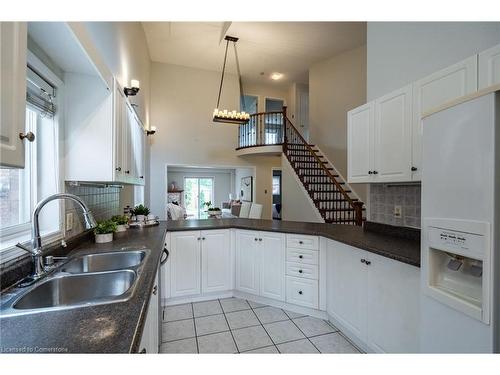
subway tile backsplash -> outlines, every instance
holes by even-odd
[[[404,226],[417,228],[421,227],[421,184],[398,185],[384,184],[370,184],[370,221],[399,226]],[[402,209],[401,217],[394,217],[394,207],[399,204]]]
[[[121,213],[120,206],[120,196],[121,188],[117,187],[105,187],[83,186],[73,186],[66,182],[66,192],[80,196],[92,212],[96,220],[100,220],[109,219],[112,215],[117,215]],[[81,210],[72,201],[66,201],[66,213],[73,212],[73,229],[67,232],[67,237],[73,237],[83,232],[84,228]]]

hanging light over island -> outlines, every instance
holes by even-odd
[[[238,74],[240,93],[240,101],[243,97],[243,92],[241,76],[237,52],[236,45],[238,38],[230,36],[225,36],[226,44],[225,50],[225,54],[222,71],[221,78],[218,95],[217,104],[217,108],[214,109],[213,114],[213,121],[215,122],[237,124],[246,124],[250,118],[250,114],[243,111],[241,112],[224,110],[220,110],[219,108],[220,101],[224,78],[227,56],[229,42],[233,42],[236,64]]]

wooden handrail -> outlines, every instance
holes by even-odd
[[[286,156],[288,142],[286,133],[287,127],[294,131],[296,136],[299,138],[306,147],[309,152],[316,160],[326,174],[334,184],[337,189],[342,195],[349,203],[355,212],[355,221],[356,225],[361,226],[362,224],[362,210],[363,202],[353,201],[349,195],[345,191],[339,183],[325,165],[325,163],[318,157],[309,144],[286,116],[286,107],[283,108],[285,131],[283,149]]]

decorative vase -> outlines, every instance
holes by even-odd
[[[136,215],[136,221],[140,222],[144,222],[145,218],[145,215]]]
[[[127,229],[127,225],[125,224],[121,224],[117,225],[116,233],[117,232],[125,232]]]
[[[105,243],[112,242],[113,240],[113,233],[108,233],[104,234],[95,234],[95,242],[98,243]]]

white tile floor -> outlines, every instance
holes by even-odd
[[[163,313],[163,342],[161,348],[161,353],[360,353],[360,351],[347,340],[338,329],[327,321],[291,312],[254,302],[236,298],[224,299],[166,307]]]

